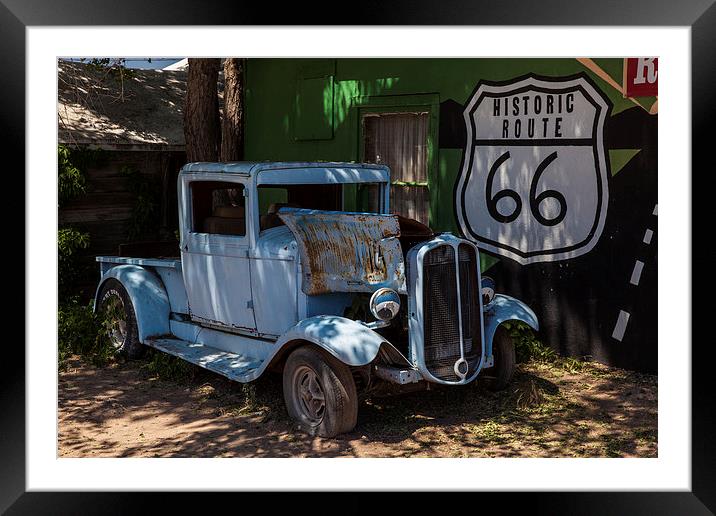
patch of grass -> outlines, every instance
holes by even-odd
[[[492,421],[489,421],[478,427],[478,435],[483,439],[489,441],[495,441],[501,438],[500,426],[496,422]]]
[[[537,337],[532,329],[527,325],[520,321],[509,321],[503,325],[508,332],[515,345],[516,356],[518,362],[527,362],[531,360],[549,362],[556,359],[557,355],[553,349],[543,344]]]
[[[583,385],[603,385],[601,381],[590,376],[590,370],[602,375],[609,368],[589,362],[557,358],[551,361],[533,361],[518,365],[512,385],[504,391],[494,392],[477,383],[461,391],[455,388],[440,389],[388,398],[369,398],[359,420],[360,431],[365,433],[369,440],[396,442],[418,446],[418,450],[411,450],[411,455],[420,454],[499,456],[508,455],[542,455],[572,457],[601,456],[630,456],[650,448],[657,439],[646,424],[639,425],[635,431],[615,421],[611,413],[595,410],[588,397],[582,398]],[[566,379],[562,384],[557,380],[561,376]],[[615,371],[614,378],[621,378],[620,373]]]
[[[601,437],[604,444],[604,451],[606,456],[611,457],[623,457],[634,445],[633,440],[622,437],[617,437],[610,435],[605,435]]]
[[[479,424],[472,424],[464,425],[463,428],[482,442],[496,444],[504,444],[513,440],[515,436],[495,420],[488,420]]]
[[[221,389],[219,397],[221,405],[219,415],[228,415],[233,417],[254,416],[259,416],[262,422],[273,420],[288,422],[288,416],[283,409],[283,399],[280,383],[273,377],[266,377],[253,382],[236,385],[232,383],[230,390]]]
[[[657,442],[657,433],[656,429],[648,428],[640,428],[633,431],[633,436],[636,441],[643,444],[648,444]]]
[[[65,369],[67,360],[71,354],[79,355],[97,366],[103,366],[110,362],[115,355],[115,348],[111,345],[108,335],[107,321],[93,311],[91,303],[84,305],[75,299],[58,307],[58,365],[61,371]]]
[[[196,390],[197,394],[201,395],[201,403],[205,402],[211,399],[217,399],[217,392],[214,386],[209,383],[205,383],[199,386]]]
[[[194,379],[196,372],[196,367],[192,364],[182,359],[150,348],[147,352],[149,356],[145,363],[141,367],[155,378],[168,381],[173,381],[179,383],[188,383]]]
[[[366,401],[367,408],[371,409],[366,412],[363,426],[367,432],[383,435],[408,435],[415,429],[416,423],[416,413],[411,410],[407,403],[402,405],[396,402],[400,398],[391,398],[387,399],[371,399]]]
[[[562,369],[569,373],[574,373],[583,371],[586,368],[587,364],[585,361],[570,357],[567,357],[560,360],[560,365]]]
[[[504,324],[514,343],[518,363],[535,362],[546,364],[563,371],[572,374],[585,371],[590,368],[589,357],[576,358],[572,357],[561,357],[555,350],[541,342],[537,337],[534,331],[527,325],[520,321],[510,321]]]

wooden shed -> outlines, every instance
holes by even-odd
[[[86,179],[86,193],[66,203],[59,209],[58,222],[60,227],[70,226],[91,234],[87,255],[116,254],[120,244],[133,240],[151,240],[172,238],[177,225],[176,192],[177,173],[186,160],[183,130],[183,111],[186,83],[186,71],[148,70],[130,70],[62,60],[58,62],[58,142],[85,157],[83,169]]]

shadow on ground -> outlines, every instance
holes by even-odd
[[[361,404],[356,430],[335,439],[314,438],[299,432],[289,420],[283,404],[280,377],[270,375],[246,387],[197,368],[189,381],[180,383],[155,379],[141,362],[131,362],[98,369],[74,357],[59,379],[59,456],[250,457],[352,456],[357,457],[591,457],[656,457],[657,399],[655,378],[596,366],[577,372],[567,372],[554,365],[529,363],[521,365],[510,388],[495,394],[479,383],[462,387],[441,388],[386,398],[368,399]]]

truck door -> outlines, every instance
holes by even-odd
[[[182,216],[182,264],[191,317],[194,321],[255,333],[256,327],[253,309],[248,252],[249,242],[247,231],[245,186],[239,182],[186,179],[182,199],[184,212]]]

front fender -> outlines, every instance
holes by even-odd
[[[343,317],[323,315],[308,318],[301,321],[280,337],[277,343],[280,349],[293,341],[303,340],[318,345],[349,366],[365,366],[374,360],[383,344],[392,346],[384,337],[360,323]]]
[[[536,331],[540,330],[537,317],[531,309],[524,303],[507,295],[497,294],[493,300],[486,308],[484,315],[484,332],[486,348],[486,356],[492,356],[492,343],[495,332],[500,324],[509,320],[518,320],[524,322]]]
[[[103,285],[107,279],[113,278],[119,281],[125,288],[131,300],[136,317],[139,341],[144,343],[148,337],[170,334],[169,322],[170,314],[170,305],[167,293],[163,284],[158,276],[148,269],[134,265],[118,265],[110,269],[103,275],[95,295],[95,311],[99,302],[98,296]]]

